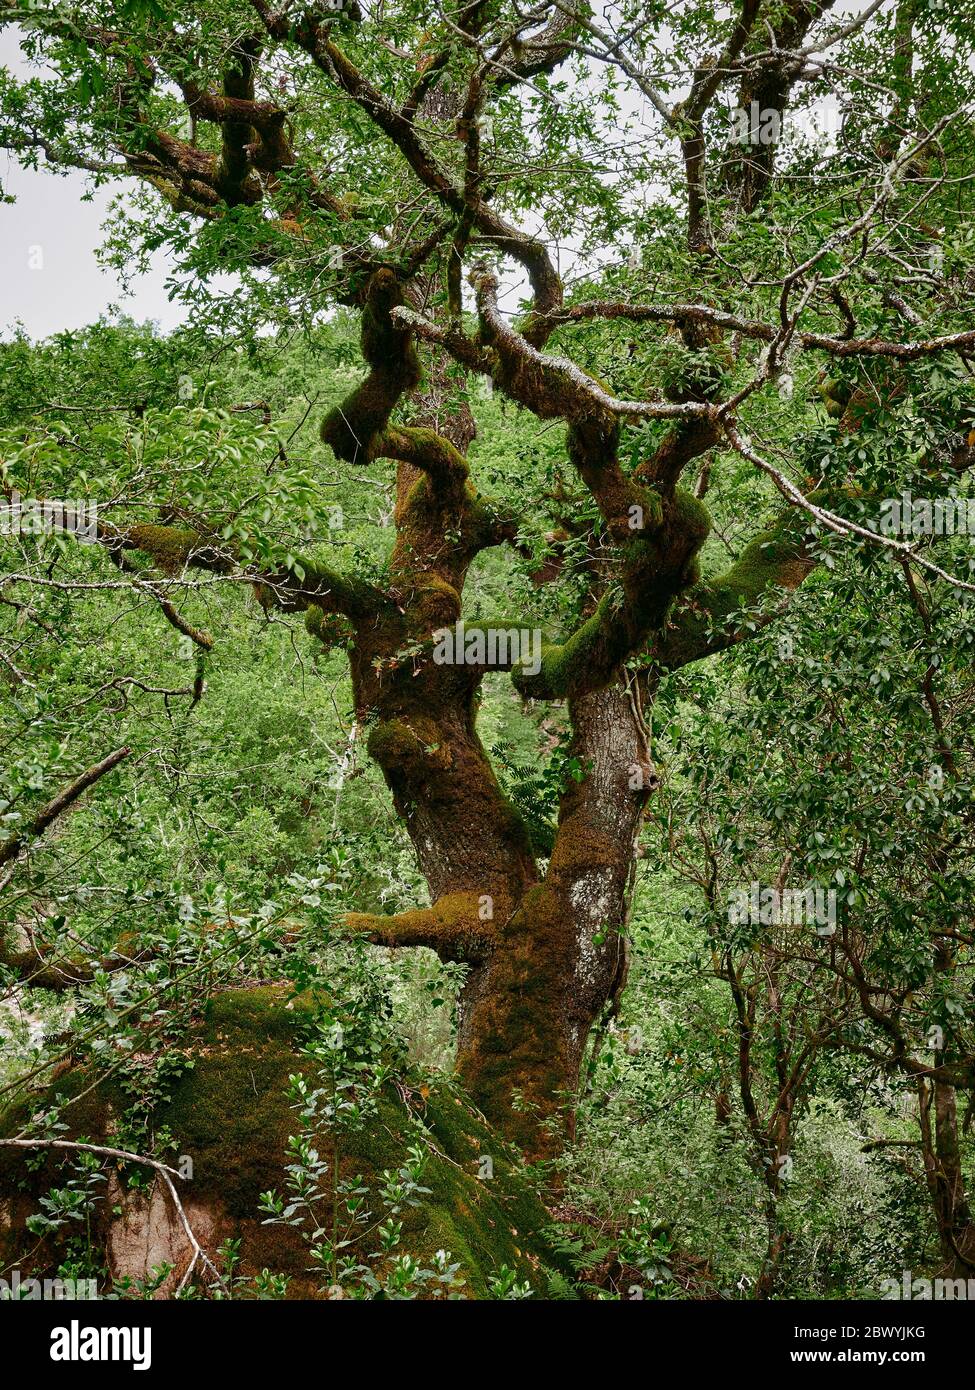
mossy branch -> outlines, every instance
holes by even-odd
[[[569,457],[596,501],[611,536],[620,544],[652,535],[663,523],[663,508],[660,494],[624,474],[618,459],[620,423],[612,417],[599,417],[594,413],[588,420],[570,423],[567,433],[567,446]]]
[[[428,908],[410,910],[393,916],[361,913],[348,914],[344,920],[347,930],[363,934],[375,944],[393,948],[404,947],[427,947],[436,951],[442,959],[469,962],[483,958],[494,942],[493,921],[484,919],[483,914],[494,909],[486,897],[470,892],[458,892],[444,895]]]
[[[67,993],[93,981],[97,977],[132,969],[134,965],[146,963],[161,954],[155,950],[140,951],[137,956],[129,955],[119,949],[100,957],[67,956],[33,944],[21,950],[7,941],[0,941],[0,965],[11,972],[22,985],[55,993]]]
[[[41,835],[92,786],[131,754],[129,746],[122,746],[85,770],[54,797],[32,818],[23,830],[0,843],[0,867],[17,858],[28,841]]]
[[[374,586],[300,556],[294,565],[271,569],[240,565],[231,548],[216,545],[213,540],[192,529],[144,523],[125,529],[99,523],[99,539],[111,552],[135,551],[147,555],[156,567],[173,577],[188,569],[199,569],[219,575],[238,578],[254,584],[263,605],[289,611],[303,611],[313,604],[325,613],[342,614],[354,619],[369,617],[392,606],[391,600]],[[180,629],[196,639],[208,636],[178,623]],[[199,644],[206,646],[213,644],[207,639]]]
[[[674,619],[653,649],[655,662],[665,669],[676,669],[741,642],[775,619],[775,611],[763,611],[757,606],[775,588],[794,592],[816,566],[812,538],[798,525],[795,512],[789,508],[769,528],[756,535],[737,560],[725,573],[691,588],[682,599]],[[748,609],[747,621],[730,622],[731,616]]]
[[[400,397],[420,383],[421,371],[410,328],[402,326],[391,317],[391,311],[403,305],[402,292],[396,275],[387,267],[373,273],[367,286],[361,324],[361,344],[363,355],[370,369],[368,376],[337,406],[326,415],[321,427],[321,437],[341,461],[365,465],[377,456],[377,444]]]
[[[438,504],[445,506],[453,504],[463,506],[466,502],[465,486],[469,473],[467,460],[446,437],[428,428],[395,426],[387,429],[375,439],[372,456],[388,458],[407,463],[427,474],[434,491]]]
[[[636,538],[621,548],[619,579],[601,597],[593,613],[562,643],[542,647],[540,668],[534,676],[522,668],[515,670],[514,684],[528,698],[558,699],[592,692],[612,684],[625,660],[644,649],[653,634],[663,627],[676,596],[695,582],[697,574],[696,556],[710,531],[710,519],[704,506],[689,493],[678,489],[663,503],[662,518],[657,531],[649,538]]]
[[[69,783],[39,810],[20,831],[0,842],[0,866],[12,865],[0,882],[0,889],[10,881],[20,856],[30,843],[39,838],[97,782],[113,770],[132,753],[127,745],[115,750],[87,768]],[[35,947],[22,952],[12,948],[0,934],[0,964],[11,970],[22,980],[49,988],[64,988],[64,978]]]

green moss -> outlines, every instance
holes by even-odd
[[[585,681],[587,672],[592,668],[598,649],[606,644],[607,633],[611,630],[614,605],[610,595],[604,595],[592,616],[580,625],[564,643],[543,645],[541,655],[541,667],[538,675],[529,675],[516,667],[513,673],[514,684],[524,695],[542,698],[556,698],[571,693],[575,683]]]
[[[206,1198],[221,1215],[221,1238],[241,1238],[242,1272],[253,1274],[265,1266],[292,1276],[291,1296],[308,1296],[316,1291],[306,1272],[307,1253],[293,1231],[260,1223],[258,1193],[269,1188],[284,1189],[285,1143],[300,1124],[285,1095],[289,1075],[309,1068],[297,1049],[313,1015],[309,1001],[289,998],[283,988],[229,991],[210,1000],[205,1019],[186,1046],[196,1063],[172,1084],[170,1099],[155,1108],[152,1128],[168,1127],[178,1142],[176,1152],[193,1158],[193,1177],[184,1190],[194,1202]],[[427,1086],[419,1075],[402,1077],[410,1108],[393,1084],[381,1095],[379,1113],[365,1130],[343,1137],[339,1163],[343,1177],[360,1176],[375,1194],[383,1171],[403,1166],[409,1145],[421,1143],[430,1153],[423,1184],[431,1190],[420,1207],[405,1211],[402,1249],[423,1262],[444,1248],[460,1263],[468,1297],[487,1298],[489,1278],[506,1264],[543,1293],[543,1264],[554,1262],[541,1233],[550,1220],[508,1147],[450,1084]],[[71,1137],[110,1142],[114,1118],[125,1109],[125,1095],[111,1080],[66,1108]],[[5,1193],[21,1191],[36,1198],[55,1182],[65,1160],[52,1156],[38,1172],[29,1173],[22,1152],[0,1151],[0,1178]],[[52,1090],[81,1097],[93,1077],[80,1067],[66,1073]],[[8,1231],[3,1243],[11,1258],[34,1241],[21,1231]],[[25,1118],[23,1110],[0,1120],[0,1134],[16,1133]],[[483,1158],[490,1158],[494,1175],[482,1181]],[[47,1270],[56,1267],[57,1250],[47,1249]]]
[[[677,488],[674,493],[668,517],[668,526],[690,540],[696,548],[702,546],[710,533],[712,522],[707,508],[703,502],[685,489]]]
[[[544,1294],[546,1284],[542,1265],[553,1261],[542,1234],[549,1217],[511,1151],[464,1098],[446,1086],[432,1089],[415,1116],[420,1130],[404,1133],[404,1111],[394,1098],[386,1098],[380,1108],[380,1125],[391,1133],[387,1147],[376,1154],[374,1134],[353,1136],[347,1156],[349,1172],[363,1172],[367,1181],[382,1167],[396,1168],[405,1155],[405,1144],[419,1134],[431,1155],[422,1182],[432,1190],[421,1206],[404,1213],[403,1247],[417,1258],[428,1262],[439,1249],[446,1249],[461,1266],[468,1297],[487,1298],[489,1278],[506,1264]]]
[[[853,395],[854,388],[852,384],[837,378],[826,378],[817,386],[817,390],[827,404],[828,413],[842,415],[843,411]]]
[[[635,584],[634,601],[627,603],[627,598],[612,590],[603,595],[593,613],[562,644],[542,645],[540,671],[532,676],[519,667],[513,671],[513,683],[524,696],[544,699],[563,698],[607,682],[621,661],[638,646],[644,632],[652,624],[654,615],[644,607],[649,597]],[[662,593],[663,607],[670,603],[670,593]]]
[[[340,615],[325,613],[319,605],[311,604],[306,612],[305,623],[307,631],[327,648],[348,646],[354,638],[354,626]]]
[[[168,574],[178,574],[184,569],[191,553],[201,545],[201,537],[193,530],[143,523],[139,523],[128,529],[128,539],[134,548],[150,556],[156,565]]]
[[[409,771],[431,770],[444,760],[436,758],[438,753],[447,756],[437,724],[434,720],[416,715],[408,722],[403,719],[386,720],[374,725],[370,731],[367,746],[370,755],[382,768]]]
[[[418,385],[422,374],[410,331],[399,328],[390,316],[390,310],[403,304],[402,292],[395,274],[385,267],[375,273],[368,286],[361,324],[361,343],[363,355],[370,368],[368,376],[345,400],[326,415],[321,428],[321,437],[342,461],[365,464],[373,457],[376,438],[386,427],[400,395]]]
[[[516,669],[512,678],[523,696],[545,699],[561,698],[596,688],[615,679],[620,663],[644,646],[653,631],[662,627],[678,594],[698,580],[696,556],[708,535],[712,524],[705,505],[688,492],[677,488],[666,502],[663,525],[653,536],[635,536],[620,547],[619,586],[608,589],[595,609],[563,643],[543,646],[540,671],[535,675]]]
[[[734,635],[725,631],[731,614],[756,606],[776,584],[793,590],[812,568],[809,543],[799,519],[793,511],[787,511],[773,526],[761,532],[746,546],[738,560],[725,573],[691,588],[687,595],[687,606],[682,609],[660,645],[660,653],[667,665],[676,666],[728,643]],[[811,498],[819,501],[822,494],[814,493]]]
[[[414,426],[396,426],[388,430],[382,442],[383,449],[388,451],[390,456],[399,458],[422,470],[441,486],[453,480],[462,484],[468,475],[467,461],[455,446],[443,435],[431,429]]]
[[[369,584],[353,576],[347,576],[303,556],[298,558],[302,573],[302,594],[296,600],[298,608],[305,608],[310,600],[305,596],[315,595],[316,604],[325,611],[334,611],[354,618],[368,614],[373,614],[384,606],[383,594]],[[278,594],[278,606],[283,608],[282,600]]]
[[[409,631],[416,636],[426,637],[438,629],[450,626],[460,618],[462,606],[459,593],[454,586],[434,574],[419,575],[408,606]]]
[[[193,1191],[217,1196],[233,1218],[242,1219],[255,1215],[259,1193],[265,1187],[269,1160],[282,1155],[293,1120],[280,1098],[290,1072],[295,1071],[294,1045],[312,1019],[309,1007],[293,1000],[288,1007],[283,992],[264,989],[218,994],[207,1006],[205,1025],[191,1047],[196,1064],[173,1090],[171,1100],[157,1111],[156,1122],[178,1136],[182,1152],[190,1154],[194,1162]]]

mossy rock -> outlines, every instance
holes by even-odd
[[[324,1297],[319,1280],[308,1272],[308,1250],[290,1227],[263,1224],[258,1207],[260,1192],[285,1188],[286,1140],[301,1124],[287,1097],[288,1075],[313,1071],[298,1049],[313,1020],[310,1005],[275,986],[224,992],[208,1002],[204,1022],[187,1040],[185,1051],[194,1064],[168,1086],[169,1095],[151,1114],[152,1130],[168,1129],[177,1141],[176,1153],[192,1158],[193,1178],[176,1186],[196,1235],[211,1257],[226,1239],[241,1240],[239,1273],[250,1277],[266,1269],[289,1276],[289,1298]],[[402,1167],[410,1145],[423,1144],[430,1154],[422,1182],[430,1191],[420,1206],[402,1211],[403,1233],[399,1250],[425,1265],[443,1248],[460,1267],[466,1298],[489,1298],[489,1279],[507,1265],[541,1297],[549,1296],[548,1270],[557,1264],[541,1233],[551,1220],[514,1154],[454,1086],[407,1074],[383,1090],[378,1113],[365,1130],[342,1137],[339,1164],[343,1178],[360,1177],[374,1197],[384,1170]],[[164,1261],[177,1266],[161,1292],[171,1292],[191,1256],[187,1241],[162,1185],[150,1182],[150,1198],[127,1187],[136,1169],[105,1160],[109,1183],[93,1224],[93,1245],[107,1275],[140,1278]],[[0,1149],[0,1260],[38,1277],[53,1276],[65,1252],[58,1235],[46,1238],[29,1262],[21,1252],[38,1244],[23,1226],[42,1194],[62,1183],[74,1156],[52,1153],[37,1167],[28,1167],[23,1150]],[[50,1095],[75,1096],[64,1112],[71,1138],[117,1146],[117,1119],[131,1102],[114,1078],[92,1086],[93,1072],[81,1065],[61,1074]],[[26,1117],[23,1109],[0,1114],[0,1137],[19,1133]],[[320,1150],[331,1154],[330,1140]]]

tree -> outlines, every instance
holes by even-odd
[[[784,661],[771,634],[737,654],[741,683],[682,724],[680,745],[668,759],[669,783],[661,802],[668,843],[684,877],[698,884],[708,906],[704,924],[716,974],[728,984],[736,1017],[734,1056],[724,1061],[742,1095],[741,1111],[760,1153],[760,1170],[776,1196],[780,1155],[790,1153],[800,1109],[813,1098],[836,1097],[850,1114],[862,1113],[865,1095],[880,1084],[891,1115],[909,1113],[917,1127],[889,1126],[867,1131],[865,1150],[888,1164],[917,1156],[914,1179],[929,1201],[945,1271],[964,1279],[972,1268],[972,1224],[963,1138],[970,1128],[973,1064],[970,926],[965,905],[971,873],[970,743],[963,710],[971,696],[972,613],[938,588],[861,554],[844,554],[834,573],[797,597],[778,641],[788,644]],[[830,885],[818,912],[789,914],[781,893],[811,882]],[[728,909],[760,882],[781,890],[766,914]],[[737,726],[728,730],[728,704],[739,712]],[[742,800],[742,785],[756,787],[756,795]]]
[[[412,841],[432,902],[390,917],[354,913],[347,925],[390,947],[427,946],[469,968],[461,1003],[457,1070],[485,1115],[534,1154],[552,1151],[550,1120],[574,1093],[589,1032],[615,1008],[627,976],[627,920],[640,828],[656,781],[646,716],[661,677],[733,646],[765,627],[838,541],[880,547],[963,591],[972,579],[943,569],[904,527],[885,534],[876,519],[883,499],[921,473],[931,494],[945,496],[973,461],[956,365],[975,342],[966,318],[972,105],[965,92],[972,31],[966,18],[910,0],[873,5],[848,23],[831,19],[829,0],[745,0],[728,19],[692,0],[670,18],[653,6],[623,4],[606,19],[584,4],[461,4],[440,15],[422,4],[275,9],[261,0],[174,7],[161,0],[25,11],[3,0],[0,15],[26,28],[25,49],[47,65],[37,80],[4,79],[0,143],[25,160],[138,182],[134,222],[120,224],[116,247],[168,245],[180,254],[184,293],[215,323],[313,321],[339,304],[358,314],[365,376],[321,422],[321,438],[352,471],[386,459],[396,467],[395,543],[377,574],[337,569],[323,548],[262,553],[250,527],[213,520],[221,499],[157,498],[157,514],[131,522],[99,521],[98,543],[132,582],[150,585],[166,616],[203,655],[216,640],[183,617],[159,584],[190,572],[254,585],[266,608],[301,613],[320,642],[347,648],[357,717]],[[565,703],[570,726],[555,825],[533,826],[505,791],[476,731],[478,691],[490,671],[508,671],[522,700]],[[472,483],[469,421],[449,424],[471,379],[543,422],[565,425],[565,460],[525,490],[541,528]],[[551,597],[544,644],[528,612],[465,616],[465,579],[483,551],[508,546]],[[826,89],[844,116],[838,135],[812,136],[801,126]],[[205,286],[218,270],[241,276],[239,303]],[[513,317],[501,308],[510,271],[525,302]],[[902,406],[922,396],[927,419],[905,426]],[[652,124],[619,145],[639,106]],[[573,281],[558,270],[562,244],[576,253]],[[932,385],[929,363],[950,364]]]

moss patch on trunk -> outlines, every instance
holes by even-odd
[[[258,1194],[268,1189],[284,1190],[287,1140],[301,1125],[287,1098],[288,1075],[315,1072],[299,1047],[312,1022],[312,1006],[275,986],[220,993],[209,1002],[203,1024],[186,1038],[185,1051],[194,1064],[169,1085],[169,1097],[157,1105],[150,1120],[154,1133],[164,1127],[176,1138],[176,1154],[190,1155],[194,1177],[177,1185],[186,1209],[207,1214],[208,1251],[226,1239],[241,1239],[240,1273],[253,1276],[265,1268],[290,1275],[289,1297],[320,1297],[317,1279],[307,1272],[308,1253],[295,1232],[286,1226],[262,1224]],[[459,1264],[466,1298],[489,1298],[489,1280],[507,1265],[542,1298],[549,1292],[547,1269],[556,1263],[542,1233],[550,1218],[512,1152],[453,1085],[406,1073],[383,1089],[378,1113],[363,1130],[342,1135],[338,1166],[343,1178],[358,1177],[375,1193],[386,1169],[395,1171],[405,1162],[409,1145],[422,1144],[430,1155],[422,1184],[431,1190],[418,1207],[404,1210],[401,1250],[425,1265],[442,1248]],[[49,1151],[39,1166],[28,1165],[25,1150],[0,1149],[0,1190],[6,1199],[6,1218],[0,1210],[0,1258],[38,1276],[53,1276],[63,1254],[58,1234],[45,1238],[29,1262],[21,1254],[37,1242],[23,1227],[24,1218],[51,1187],[62,1185],[73,1154]],[[95,1074],[80,1065],[60,1075],[49,1096],[77,1097],[64,1110],[70,1138],[118,1146],[118,1122],[130,1101],[114,1078],[90,1088]],[[118,1220],[105,1199],[96,1204],[93,1228],[96,1258],[111,1268],[111,1225]],[[18,1134],[27,1116],[23,1108],[0,1115],[0,1137]],[[122,1191],[135,1169],[106,1158],[106,1171],[115,1171]],[[126,1192],[124,1206],[146,1202],[144,1197]],[[331,1154],[330,1139],[322,1144],[322,1155]]]

